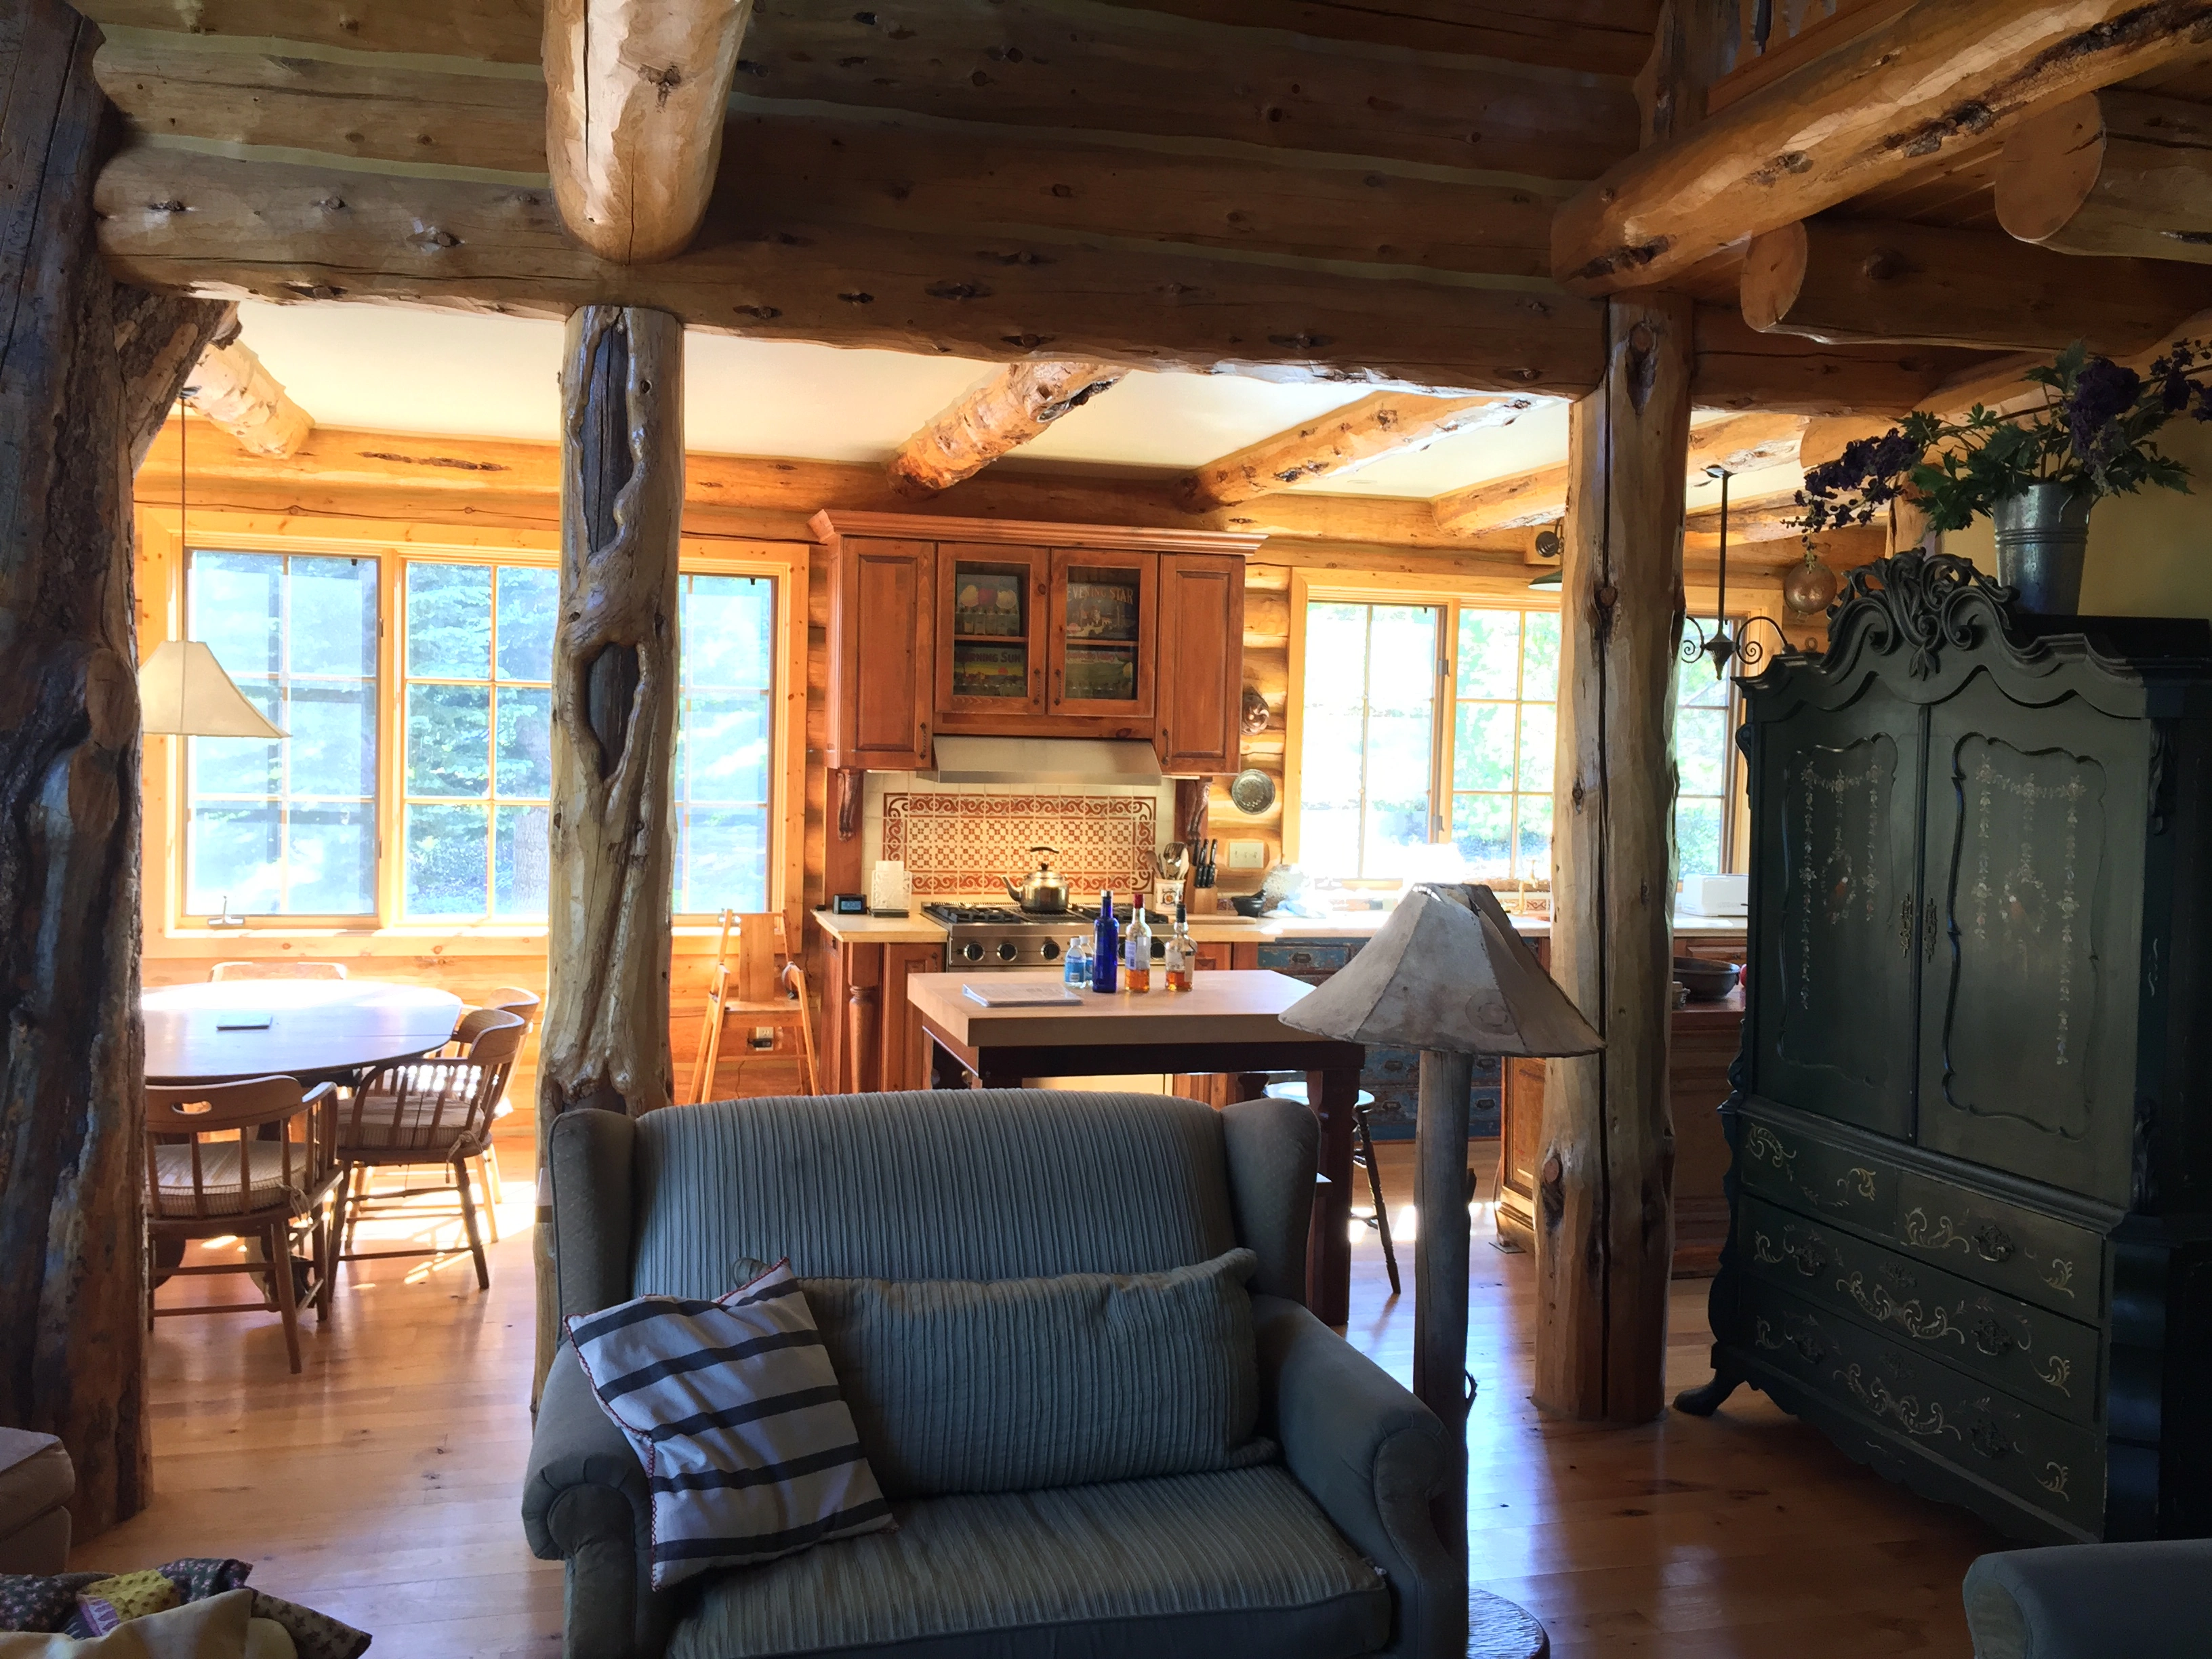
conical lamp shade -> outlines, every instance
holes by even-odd
[[[1364,949],[1325,983],[1279,1015],[1284,1024],[1341,1041],[1437,1051],[1532,1057],[1565,1056],[1595,1053],[1604,1042],[1541,967],[1486,886],[1418,886]]]
[[[172,640],[162,644],[140,668],[139,683],[143,732],[158,734],[283,739],[289,735],[274,726],[244,696],[206,643]]]

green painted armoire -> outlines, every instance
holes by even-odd
[[[1893,1479],[1975,1510],[2014,1537],[2073,1540],[2212,1534],[2212,630],[2203,622],[2025,617],[1965,560],[1905,555],[1855,574],[1833,613],[1826,655],[1782,655],[1743,684],[1753,837],[1747,1020],[1724,1120],[1732,1153],[1730,1233],[1711,1294],[1715,1381],[1675,1402],[1702,1414],[1748,1382]]]

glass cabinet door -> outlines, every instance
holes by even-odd
[[[1936,930],[1923,984],[1918,1133],[1922,1145],[2124,1205],[2129,1200],[2141,913],[2122,896],[2140,892],[2149,786],[2149,726],[2105,715],[2075,700],[2035,709],[2015,705],[1984,676],[1931,711],[1926,881]]]
[[[1047,665],[1041,626],[1048,593],[1050,557],[1043,549],[945,544],[940,547],[940,631],[939,708],[945,711],[988,714],[1033,714],[1043,712]]]
[[[1920,922],[1917,877],[1923,713],[1875,684],[1844,708],[1801,711],[1782,721],[1754,721],[1748,729],[1756,805],[1753,881],[1759,893],[1748,968],[1755,1036],[1750,1085],[1754,1092],[1895,1137],[1911,1134],[1914,1072],[1913,1024]]]
[[[1054,550],[1048,629],[1051,671],[1048,712],[1057,714],[1101,715],[1149,723],[1154,713],[1154,665],[1158,555],[1145,553],[1124,554],[1088,550]]]

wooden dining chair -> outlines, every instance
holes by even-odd
[[[437,1168],[449,1174],[481,1289],[489,1289],[489,1274],[471,1182],[471,1166],[489,1148],[492,1113],[520,1047],[525,1022],[503,1010],[479,1008],[464,1017],[453,1039],[459,1052],[384,1066],[362,1081],[338,1115],[337,1157],[345,1174],[339,1185],[335,1232],[339,1242],[336,1260],[349,1261],[449,1254],[432,1246],[368,1251],[354,1249],[355,1234],[363,1212],[386,1220],[444,1217],[447,1211],[417,1207],[415,1201],[443,1194],[447,1188],[419,1188],[407,1180],[397,1194],[374,1192],[373,1172],[384,1169]]]
[[[804,968],[787,950],[783,917],[778,913],[739,913],[725,909],[720,915],[720,931],[695,1061],[686,1095],[691,1103],[704,1102],[713,1088],[727,1021],[733,1015],[747,1025],[796,1030],[799,1040],[804,1094],[821,1092]],[[738,1057],[740,1061],[763,1057],[748,1042]],[[730,944],[733,927],[738,939],[736,962],[731,962]]]
[[[343,981],[349,976],[346,966],[343,963],[300,960],[258,959],[217,962],[210,968],[210,981],[264,980],[324,981]]]
[[[281,1315],[292,1373],[302,1370],[296,1306],[302,1297],[313,1301],[319,1321],[328,1317],[335,1252],[331,1202],[341,1180],[336,1144],[337,1091],[326,1082],[304,1091],[295,1078],[281,1076],[186,1087],[148,1086],[145,1094],[149,1237],[154,1246],[228,1235],[260,1242],[261,1259],[175,1267],[173,1275],[257,1273],[264,1282],[261,1302],[160,1309],[149,1283],[147,1319],[192,1314],[274,1310]],[[297,1247],[306,1244],[308,1260],[301,1264]]]
[[[482,1006],[512,1013],[524,1021],[523,1040],[526,1041],[542,1004],[538,994],[524,988],[509,987],[495,989],[487,995]],[[478,1164],[491,1206],[488,1218],[492,1241],[497,1243],[499,1238],[497,1207],[503,1200],[503,1187],[495,1150],[489,1145]],[[493,1122],[511,1115],[514,1109],[503,1085],[501,1097],[493,1109]]]

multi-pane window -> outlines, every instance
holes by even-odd
[[[557,603],[557,573],[549,568],[411,562],[405,566],[404,848],[403,915],[407,917],[543,917],[547,906],[547,830],[550,787],[550,668]]]
[[[376,906],[379,581],[376,561],[368,558],[195,550],[187,557],[185,604],[188,636],[206,642],[246,698],[289,737],[286,741],[196,737],[185,742],[185,906],[193,914],[214,914],[225,907],[242,914],[339,916],[373,914]]]
[[[1412,848],[1431,842],[1440,606],[1426,605],[1313,601],[1307,607],[1299,828],[1301,860],[1316,872],[1345,878],[1387,878],[1406,873]]]
[[[1298,861],[1314,874],[1341,879],[1391,878],[1436,867],[1416,850],[1424,842],[1450,842],[1470,877],[1494,884],[1548,885],[1551,872],[1560,633],[1558,612],[1452,601],[1425,604],[1312,599],[1306,606],[1299,749]],[[1704,663],[1683,665],[1676,678],[1676,741],[1680,782],[1674,820],[1680,870],[1686,877],[1729,869],[1735,781],[1732,689]]]
[[[1674,823],[1679,874],[1683,878],[1727,872],[1735,769],[1734,732],[1735,721],[1730,680],[1715,675],[1707,658],[1679,664],[1676,670],[1675,743],[1679,782]],[[1717,624],[1709,617],[1698,624],[1711,639]],[[1686,630],[1694,639],[1697,627]]]
[[[1559,630],[1557,613],[1462,606],[1458,611],[1450,833],[1471,873],[1483,878],[1549,882]]]
[[[760,577],[687,574],[681,579],[682,698],[675,775],[677,830],[674,908],[679,915],[729,908],[754,912],[767,909],[773,713],[774,583]]]
[[[186,560],[186,637],[205,641],[250,701],[290,735],[285,741],[189,738],[185,750],[183,915],[264,916],[357,916],[391,921],[540,921],[548,911],[553,645],[558,617],[558,572],[546,563],[192,550]],[[674,764],[674,907],[678,915],[769,908],[778,793],[778,577],[687,571],[680,576],[680,693]],[[391,753],[379,755],[380,730],[392,732]]]

